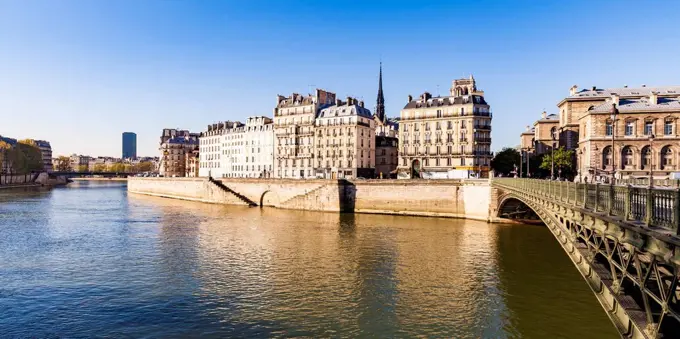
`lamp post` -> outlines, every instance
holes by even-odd
[[[596,178],[598,177],[599,162],[599,158],[598,153],[599,149],[597,145],[595,145],[594,149],[593,149],[595,153],[595,160],[596,158],[594,172],[593,174],[595,179]]]
[[[578,170],[579,178],[579,182],[582,182],[582,159],[583,151],[580,149],[579,148],[578,155],[579,153],[578,162],[579,167]]]
[[[653,157],[654,159],[652,148],[655,135],[652,133],[649,138],[649,154],[650,160],[648,166],[649,164],[649,187],[653,187]]]
[[[527,177],[529,178],[531,177],[530,172],[530,155],[529,150],[528,148],[526,153],[527,171]]]
[[[524,155],[524,150],[522,147],[520,150],[520,172],[519,177],[522,178],[523,171]]]
[[[619,112],[618,108],[617,108],[615,103],[613,103],[610,112],[610,116],[612,123],[612,147],[611,151],[612,157],[612,184],[613,184],[616,177],[615,151],[614,149],[615,145],[616,123],[616,118]]]
[[[555,180],[554,173],[554,157],[555,139],[556,139],[554,134],[554,132],[552,136],[551,159],[551,180]]]

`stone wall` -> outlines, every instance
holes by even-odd
[[[336,212],[378,213],[391,214],[469,218],[488,221],[491,195],[489,182],[484,180],[357,180],[352,182],[341,180],[252,179],[224,179],[219,181],[235,194],[227,192],[204,178],[135,178],[128,179],[128,190],[133,193],[139,193],[173,198],[225,204],[245,204],[244,199],[257,205],[291,209]]]
[[[36,175],[30,174],[23,174],[19,175],[0,175],[0,186],[22,185],[23,184],[32,183]]]

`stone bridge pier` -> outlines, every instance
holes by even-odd
[[[674,189],[584,184],[540,180],[507,178],[492,180],[490,213],[495,221],[539,220],[548,227],[590,287],[613,323],[622,336],[634,338],[680,338],[680,291],[678,284],[680,261],[680,238],[678,234],[680,219],[680,190]]]

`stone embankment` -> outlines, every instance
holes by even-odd
[[[225,179],[209,180],[205,178],[142,178],[134,177],[128,179],[128,191],[133,193],[210,203],[252,206],[268,206],[287,209],[315,211],[369,213],[464,218],[489,221],[490,189],[488,180],[358,180],[354,181],[338,180],[247,179]]]

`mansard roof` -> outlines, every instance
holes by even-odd
[[[411,109],[420,108],[435,107],[468,104],[472,103],[475,104],[488,105],[483,96],[473,94],[469,95],[457,96],[433,97],[426,100],[420,98],[412,100],[405,105],[404,109]]]
[[[346,117],[347,116],[359,116],[371,119],[373,118],[372,114],[370,110],[355,103],[349,105],[344,102],[339,105],[338,104],[324,108],[320,112],[318,118]]]
[[[625,98],[621,98],[617,107],[620,113],[643,111],[647,112],[666,111],[680,111],[680,98],[677,97],[673,98],[658,97],[656,105],[650,102],[649,98],[641,98],[635,99]],[[604,103],[593,107],[588,112],[597,113],[609,113],[613,105],[613,101],[608,101]]]
[[[661,96],[680,96],[680,86],[665,86],[663,87],[648,87],[630,88],[626,87],[620,88],[611,88],[601,89],[594,87],[590,89],[584,89],[567,98],[604,98],[609,97],[613,94],[616,94],[622,97],[637,97],[648,96],[655,92]]]

